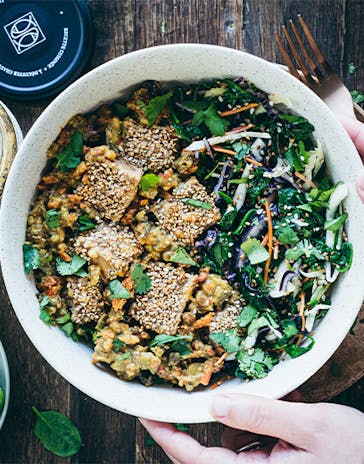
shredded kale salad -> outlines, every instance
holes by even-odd
[[[226,79],[165,88],[151,80],[142,84],[127,99],[102,106],[90,114],[73,116],[49,150],[48,172],[42,178],[28,219],[27,240],[23,247],[25,271],[34,273],[40,304],[40,318],[47,324],[56,325],[75,341],[82,339],[94,347],[93,363],[107,363],[124,380],[138,379],[146,385],[169,382],[191,390],[199,385],[219,385],[225,379],[235,376],[245,379],[263,378],[284,357],[296,358],[313,348],[315,323],[330,310],[330,288],[339,275],[350,268],[354,251],[345,234],[347,215],[342,204],[349,192],[344,182],[333,183],[327,174],[322,146],[313,136],[315,128],[307,119],[294,113],[294,106],[287,97],[264,92],[242,78]]]
[[[170,96],[169,109],[174,128],[188,144],[183,152],[193,154],[197,168],[196,175],[201,183],[211,191],[222,214],[221,220],[195,243],[200,265],[222,276],[241,292],[246,304],[237,321],[237,327],[224,332],[210,334],[211,338],[229,353],[234,354],[238,364],[235,375],[244,378],[263,378],[286,352],[293,359],[310,350],[315,342],[312,332],[315,321],[323,317],[330,308],[329,288],[339,275],[350,268],[353,254],[352,246],[347,240],[344,227],[347,216],[341,203],[348,194],[346,185],[339,182],[334,184],[327,175],[322,147],[313,139],[314,126],[305,118],[291,113],[287,98],[277,95],[268,95],[244,79],[240,78],[176,89]]]

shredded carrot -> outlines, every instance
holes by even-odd
[[[261,243],[262,246],[266,246],[268,243],[268,237],[269,239],[268,232],[264,237]]]
[[[201,378],[200,383],[205,386],[207,386],[210,381],[213,371],[213,366],[211,361],[210,360],[206,360],[208,361],[205,361]]]
[[[227,149],[217,146],[213,146],[214,151],[215,151],[228,154],[235,155],[238,153],[232,150],[228,149]]]
[[[268,275],[271,261],[273,244],[273,233],[272,218],[269,203],[270,202],[266,201],[265,204],[266,213],[268,226],[268,248],[269,256],[266,262],[264,270],[264,283],[266,284],[268,280]]]
[[[241,132],[239,131],[245,130],[245,131],[250,129],[256,126],[254,126],[254,124],[249,123],[251,124],[243,124],[234,128],[227,132],[226,133],[225,135],[231,134],[237,132]]]
[[[295,172],[295,176],[299,178],[301,180],[309,185],[310,187],[315,188],[317,187],[315,183],[314,183],[305,176],[302,174],[298,172]]]
[[[217,365],[222,363],[224,361],[228,354],[226,351],[225,353],[223,353],[221,357],[218,359],[216,363]]]
[[[59,254],[59,255],[63,261],[69,262],[71,261],[71,257],[64,251],[60,251]]]
[[[256,103],[251,103],[242,107],[236,108],[223,112],[222,112],[218,115],[221,117],[226,117],[237,113],[242,112],[247,110],[258,106],[258,104]]]
[[[193,327],[195,329],[199,329],[203,327],[208,326],[211,322],[212,318],[212,314],[211,312],[194,322]]]
[[[257,166],[262,166],[262,163],[259,162],[249,157],[245,157],[244,159],[248,162]]]

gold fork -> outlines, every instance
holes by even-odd
[[[348,89],[339,77],[334,71],[322,53],[312,35],[306,23],[301,15],[297,15],[303,34],[302,36],[294,22],[290,19],[290,28],[294,34],[290,34],[287,28],[283,24],[282,28],[283,34],[288,44],[288,49],[278,31],[276,32],[276,38],[284,59],[288,67],[291,74],[311,88],[333,111],[350,116],[355,117],[364,123],[364,110],[358,105],[352,101],[351,95]],[[311,54],[308,50],[304,42],[305,37],[311,49]]]

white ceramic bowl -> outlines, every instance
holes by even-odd
[[[5,282],[14,308],[22,326],[36,347],[48,362],[68,381],[88,395],[109,406],[130,414],[166,421],[183,422],[203,422],[213,420],[208,412],[208,402],[216,392],[245,392],[271,397],[281,397],[300,385],[316,372],[335,351],[351,327],[363,299],[364,259],[362,241],[364,234],[364,210],[355,192],[355,180],[362,168],[358,155],[348,136],[329,110],[316,95],[290,75],[276,66],[252,55],[230,49],[208,45],[184,44],[149,48],[117,58],[95,69],[74,83],[55,99],[39,118],[27,135],[12,167],[3,196],[1,212],[1,261]],[[153,79],[164,82],[189,82],[228,76],[244,76],[265,91],[286,95],[293,101],[295,112],[308,118],[316,128],[316,136],[323,145],[330,174],[334,180],[343,179],[348,185],[350,194],[345,203],[350,219],[346,230],[355,250],[352,268],[336,283],[332,298],[332,308],[315,331],[316,344],[310,352],[299,358],[280,363],[265,379],[244,383],[237,379],[225,383],[217,390],[209,390],[187,393],[181,389],[159,386],[147,388],[137,383],[123,382],[90,364],[91,350],[80,343],[74,343],[59,330],[47,327],[38,319],[39,309],[33,281],[24,274],[22,262],[22,245],[25,237],[26,219],[34,190],[46,161],[46,150],[69,119],[76,113],[90,111],[101,103],[115,99],[128,93],[129,88],[146,79]]]

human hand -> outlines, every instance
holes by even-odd
[[[142,423],[174,464],[258,464],[262,463],[277,464],[343,464],[347,462],[351,464],[364,464],[364,458],[364,415],[357,410],[344,406],[329,403],[309,404],[268,399],[250,395],[236,394],[217,395],[211,404],[210,412],[214,419],[236,430],[223,435],[224,448],[215,447],[209,448],[203,446],[186,433],[177,431],[173,425],[149,420],[141,419]],[[246,444],[246,437],[237,431],[247,431],[252,433],[251,440],[265,442],[265,446],[259,450],[236,453],[235,450]],[[274,442],[266,440],[265,436],[277,438]]]
[[[364,124],[355,119],[345,116],[341,115],[337,115],[337,117],[342,124],[352,140],[358,151],[364,163]],[[362,173],[357,180],[357,189],[360,199],[364,204],[364,173]]]

